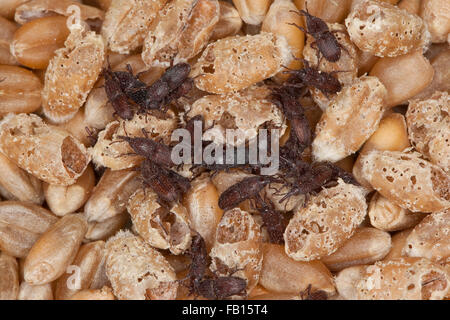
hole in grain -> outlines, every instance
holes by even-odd
[[[63,142],[61,148],[61,153],[63,165],[72,172],[79,174],[85,169],[87,162],[86,156],[80,149],[78,145],[77,145],[72,137],[66,137]]]
[[[442,291],[447,288],[448,284],[445,275],[437,272],[435,271],[430,271],[429,273],[423,276],[422,277],[422,282],[421,283],[422,287],[421,291],[422,295],[422,299],[428,300],[432,295],[433,291]]]

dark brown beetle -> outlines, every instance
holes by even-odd
[[[130,65],[127,65],[127,71],[123,71],[113,72],[112,74],[121,90],[126,96],[140,106],[140,112],[144,112],[147,110],[157,110],[161,109],[172,101],[177,99],[187,94],[192,89],[193,85],[192,79],[188,78],[191,68],[189,64],[185,63],[180,63],[170,68],[155,82],[152,85],[148,86],[143,82],[139,80],[138,76],[134,75]]]
[[[136,102],[141,101],[145,99],[146,93],[146,84],[139,80],[138,76],[134,76],[131,65],[127,64],[127,71],[119,71],[113,72],[117,78],[124,93],[131,99]]]
[[[152,160],[145,159],[141,165],[140,169],[145,185],[149,186],[163,201],[168,202],[176,201],[180,200],[183,194],[189,189],[190,185],[189,180],[172,171],[159,166],[151,161]]]
[[[248,177],[226,189],[219,197],[219,207],[224,210],[228,210],[233,208],[237,206],[242,202],[248,199],[251,199],[258,195],[259,192],[267,185],[274,182],[278,182],[279,180],[271,176],[254,176],[252,177]]]
[[[207,277],[200,281],[196,286],[195,292],[200,295],[208,299],[215,300],[219,300],[227,298],[234,295],[246,295],[246,291],[247,284],[246,280],[238,277],[231,276],[227,277]]]
[[[205,242],[202,236],[198,234],[192,237],[192,242],[188,253],[192,261],[186,278],[179,281],[189,280],[189,286],[190,294],[194,294],[203,296],[208,299],[224,299],[233,295],[240,295],[245,294],[247,283],[245,279],[229,276],[231,277],[206,276],[207,270],[209,263],[209,257],[207,251]]]
[[[312,141],[311,127],[308,120],[305,115],[304,109],[298,99],[302,94],[300,89],[285,86],[274,89],[272,97],[276,105],[280,107],[286,117],[291,123],[291,127],[297,138],[297,141],[301,149],[300,153],[310,145]]]
[[[323,188],[331,187],[336,185],[339,177],[346,183],[349,183],[359,185],[356,181],[351,173],[349,173],[333,164],[328,162],[313,163],[306,171],[304,166],[301,167],[301,171],[294,177],[295,181],[291,189],[281,200],[281,202],[293,195],[302,194],[307,195],[318,192]]]
[[[302,300],[327,300],[328,298],[328,296],[326,292],[322,290],[317,290],[313,292],[311,292],[312,286],[310,283],[307,288],[304,291],[300,292],[300,296]]]
[[[147,133],[143,128],[142,130],[145,137],[138,137],[118,136],[118,138],[128,142],[130,146],[136,154],[144,157],[161,166],[168,167],[172,167],[174,164],[171,158],[171,148],[163,143],[155,141],[148,137]]]
[[[283,217],[281,213],[276,211],[273,204],[270,200],[262,200],[259,194],[256,198],[256,203],[257,209],[263,221],[263,226],[265,226],[269,235],[270,242],[276,244],[283,244],[284,242],[283,234],[284,234],[286,227],[283,221]]]
[[[162,76],[160,80],[166,83],[171,91],[175,90],[179,87],[187,80],[189,75],[191,71],[191,66],[187,63],[179,63],[175,65],[166,70],[166,71]]]
[[[317,47],[318,51],[322,54],[325,59],[331,62],[335,62],[339,60],[341,56],[341,46],[334,35],[330,30],[326,22],[319,18],[310,14],[306,7],[306,10],[294,11],[300,15],[305,16],[306,20],[306,24],[307,30],[300,26],[292,24],[307,34],[309,34],[316,40],[311,44]]]
[[[179,63],[167,69],[160,79],[147,88],[146,100],[138,102],[144,109],[159,109],[163,106],[168,104],[172,101],[177,99],[186,94],[192,89],[193,84],[192,79],[188,78],[191,68],[189,64],[185,63]]]
[[[188,253],[192,260],[187,277],[192,283],[192,289],[194,281],[199,281],[205,277],[206,273],[209,263],[209,258],[206,247],[205,241],[201,235],[197,234],[197,235],[193,236],[190,248]]]
[[[311,86],[316,88],[322,92],[328,99],[331,94],[336,94],[342,90],[342,85],[336,77],[332,76],[336,73],[341,72],[339,71],[327,72],[321,71],[316,68],[311,67],[307,61],[303,59],[304,65],[303,69],[296,70],[289,70],[284,73],[288,73],[293,75],[288,79],[286,85],[289,86],[301,88],[305,85]]]
[[[105,82],[104,86],[107,97],[115,111],[115,113],[121,118],[125,120],[131,120],[134,116],[135,112],[133,104],[128,97],[121,88],[120,81],[110,67],[109,65],[107,68],[103,70],[103,75],[105,79]]]
[[[99,130],[95,128],[91,128],[87,126],[86,125],[85,130],[87,134],[87,139],[88,139],[91,146],[94,146],[96,143],[98,139],[98,134]]]

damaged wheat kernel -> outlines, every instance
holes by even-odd
[[[107,241],[106,248],[106,269],[107,275],[111,283],[114,294],[118,299],[125,300],[162,300],[175,299],[177,292],[178,285],[175,272],[163,255],[149,245],[141,238],[132,234],[128,231],[122,231]]]
[[[367,212],[367,205],[365,199],[365,193],[362,188],[351,184],[346,184],[340,179],[339,184],[335,187],[327,189],[323,189],[317,196],[312,196],[304,207],[300,206],[294,211],[294,216],[290,221],[284,233],[285,245],[285,249],[288,256],[297,261],[309,261],[319,259],[331,254],[344,244],[354,233],[359,224],[362,222]]]
[[[33,20],[41,18],[59,15],[66,16],[70,16],[71,12],[69,9],[71,6],[75,6],[79,8],[80,15],[80,19],[84,21],[91,22],[104,19],[104,14],[102,10],[92,6],[80,4],[80,1],[70,0],[60,0],[56,1],[50,0],[33,0],[27,2],[16,9],[14,20],[18,23],[22,25]]]
[[[176,128],[177,120],[173,112],[169,111],[163,118],[150,114],[137,114],[130,120],[122,120],[110,122],[103,131],[99,133],[97,142],[91,151],[92,157],[95,164],[116,170],[120,170],[138,166],[142,162],[143,157],[136,155],[133,151],[128,142],[120,138],[120,136],[131,137],[145,137],[144,130],[150,139],[161,139],[161,143],[169,144],[172,131]]]
[[[408,126],[409,138],[413,146],[427,158],[432,162],[442,167],[446,171],[450,173],[450,95],[446,92],[435,92],[429,99],[423,100],[414,100],[410,102],[406,116]]]
[[[185,207],[178,203],[172,204],[166,207],[158,203],[158,195],[149,189],[139,189],[130,197],[127,208],[132,220],[134,229],[147,243],[156,248],[161,249],[168,249],[172,253],[176,255],[184,252],[191,246],[191,232],[188,217],[188,213]]]
[[[145,1],[147,0],[119,0],[117,1],[112,1],[105,16],[105,20],[102,27],[102,34],[112,51],[126,54],[142,45],[147,33],[157,17],[159,12],[168,0]]]
[[[240,145],[257,137],[258,131],[264,124],[270,128],[280,128],[280,137],[286,129],[285,120],[283,115],[279,108],[268,99],[270,92],[266,87],[253,87],[239,92],[219,95],[209,95],[197,100],[192,106],[187,115],[189,119],[201,114],[205,122],[204,127],[208,128],[203,135],[203,140],[213,140],[217,144],[221,144]],[[239,132],[235,139],[227,141],[227,129],[237,129]],[[252,117],[247,116],[252,113]]]
[[[443,210],[450,207],[450,176],[444,172],[441,168],[425,160],[421,159],[420,154],[392,151],[381,151],[373,150],[361,158],[362,166],[362,176],[382,195],[394,203],[403,208],[411,210],[413,212],[434,212]]]
[[[56,51],[54,57],[50,62],[45,75],[45,83],[42,95],[43,101],[43,111],[46,117],[51,121],[57,123],[65,122],[73,118],[79,109],[83,104],[101,72],[105,56],[105,45],[102,38],[94,32],[90,31],[85,31],[82,26],[76,24],[71,26],[71,32],[65,43],[65,47]]]
[[[316,128],[316,136],[312,145],[312,151],[314,158],[318,161],[329,161],[336,162],[357,151],[363,144],[376,130],[383,114],[384,110],[384,100],[386,96],[386,90],[382,83],[376,78],[365,76],[356,80],[352,85],[343,88],[330,103],[323,115]]]
[[[242,278],[247,281],[247,292],[249,292],[257,285],[262,265],[261,234],[259,226],[250,214],[237,208],[224,212],[222,219],[218,225],[216,231],[215,242],[210,252],[211,260],[210,270],[221,276],[234,276]]]
[[[202,49],[206,46],[219,19],[220,13],[220,7],[217,0],[175,0],[168,3],[159,13],[156,25],[148,34],[145,40],[142,55],[143,61],[149,66],[169,67],[170,65],[185,62],[200,53]]]
[[[251,86],[251,85],[273,76],[282,70],[282,65],[289,65],[292,59],[292,55],[287,40],[283,37],[264,32],[257,35],[236,36],[218,40],[208,45],[194,66],[191,74],[195,79],[195,85],[201,90],[213,93],[226,93],[243,89]]]
[[[69,185],[75,183],[76,179],[82,175],[90,160],[90,158],[85,147],[67,132],[56,127],[46,124],[39,116],[32,114],[22,114],[14,115],[10,114],[1,121],[0,126],[0,150],[20,167],[41,180],[50,184],[65,185]]]
[[[347,18],[345,22],[348,32],[353,43],[362,51],[369,52],[378,57],[393,57],[406,54],[418,49],[422,49],[428,45],[430,41],[430,35],[423,21],[417,16],[390,4],[376,1],[363,1],[354,8]]]
[[[430,214],[426,217],[417,225],[414,228],[407,238],[403,250],[404,254],[411,257],[423,257],[438,262],[447,262],[450,256],[450,209]]]
[[[370,266],[366,265],[345,269],[339,273],[336,279],[336,285],[339,293],[346,299],[371,300],[442,300],[449,290],[450,284],[450,277],[442,267],[425,259],[413,258],[400,258],[394,260],[378,262]]]

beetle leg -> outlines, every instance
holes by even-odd
[[[306,34],[310,34],[306,29],[301,26],[298,25],[294,23],[288,23],[286,24],[291,25],[296,27],[300,30]],[[291,12],[295,12],[299,13],[297,11],[293,11]]]

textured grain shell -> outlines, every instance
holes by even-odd
[[[338,291],[345,299],[374,300],[439,300],[443,298],[449,290],[450,282],[449,276],[443,268],[425,259],[415,258],[401,258],[393,260],[378,262],[370,266],[359,266],[345,269],[338,274],[336,281]]]
[[[384,110],[384,100],[386,96],[386,90],[382,83],[375,77],[364,77],[358,79],[351,85],[343,88],[330,103],[321,118],[316,128],[316,136],[312,145],[312,149],[313,157],[318,161],[329,161],[336,162],[357,151],[364,143],[376,130],[382,117]]]
[[[224,276],[235,276],[247,280],[247,292],[253,289],[258,282],[262,265],[261,234],[259,226],[254,220],[250,214],[237,208],[224,212],[224,214],[216,230],[215,243],[210,252],[211,262],[210,269],[219,275]]]
[[[411,233],[407,237],[403,251],[404,254],[411,257],[423,257],[438,262],[447,262],[450,256],[450,209],[430,214],[422,220],[419,224],[415,226]]]
[[[438,165],[448,172],[450,172],[450,95],[446,92],[435,92],[429,99],[423,100],[414,100],[410,102],[406,116],[408,126],[409,138],[413,146],[428,159],[433,163]]]
[[[362,157],[362,175],[380,194],[399,206],[414,212],[436,212],[450,207],[450,177],[439,167],[431,163],[420,158],[419,153],[409,153],[393,151],[381,151],[373,150]]]
[[[236,36],[218,40],[208,45],[194,66],[191,74],[195,79],[195,85],[201,90],[213,93],[224,93],[241,90],[263,80],[271,77],[281,71],[283,65],[289,65],[292,59],[292,55],[290,51],[289,46],[285,38],[269,33],[264,32],[256,35]]]
[[[32,114],[22,114],[14,115],[10,114],[4,118],[0,124],[1,129],[0,136],[0,149],[2,153],[6,155],[15,163],[20,167],[41,180],[51,184],[68,185],[75,183],[76,179],[82,175],[90,160],[90,158],[85,147],[76,139],[67,132],[57,127],[46,124],[39,116]]]
[[[175,299],[178,285],[176,281],[176,275],[173,269],[161,253],[154,249],[141,238],[133,235],[127,231],[121,231],[115,236],[109,239],[106,245],[106,270],[108,278],[111,282],[114,295],[121,300],[140,300]]]
[[[351,40],[362,50],[373,54],[380,57],[393,57],[405,54],[412,51],[426,47],[430,41],[430,35],[423,21],[417,16],[390,4],[377,1],[363,1],[354,8],[345,21]]]
[[[192,118],[198,115],[202,115],[204,120],[204,128],[207,128],[203,134],[203,140],[213,140],[217,144],[228,144],[237,146],[256,138],[258,134],[258,130],[265,124],[272,128],[280,129],[279,134],[282,135],[286,129],[285,119],[282,113],[278,107],[268,99],[269,91],[266,87],[253,87],[240,92],[218,95],[208,95],[196,101],[187,114],[188,119]],[[236,139],[227,141],[227,129],[233,129],[237,130],[237,134]],[[252,113],[252,117],[247,116]]]
[[[158,15],[158,20],[155,27],[149,32],[145,40],[142,55],[143,61],[149,66],[169,67],[172,63],[185,62],[199,54],[207,43],[220,16],[220,7],[217,0],[175,0],[168,3],[161,11]]]
[[[160,118],[150,114],[144,115],[136,114],[132,120],[122,120],[110,122],[103,131],[99,132],[98,141],[91,151],[92,157],[95,164],[116,170],[120,170],[138,166],[143,161],[143,157],[136,155],[127,142],[117,137],[119,136],[138,137],[144,137],[143,129],[147,132],[149,137],[153,139],[161,138],[161,142],[169,144],[172,131],[176,128],[177,120],[172,112],[168,112],[166,118]]]
[[[109,48],[114,52],[126,54],[142,45],[147,34],[158,15],[158,13],[163,7],[168,0],[145,1],[147,0],[119,0],[117,1],[112,1],[106,13],[105,20],[102,27],[102,34],[108,44]]]
[[[350,184],[346,184],[340,179],[339,184],[335,187],[322,190],[318,195],[311,197],[304,207],[298,207],[294,212],[294,216],[290,221],[284,233],[285,245],[285,249],[288,256],[297,261],[307,261],[316,260],[331,254],[344,244],[354,233],[356,229],[362,222],[367,212],[367,207],[364,190],[360,187]]]
[[[100,75],[105,57],[105,53],[106,47],[101,36],[91,31],[86,31],[79,25],[74,24],[70,28],[71,32],[65,43],[65,47],[56,51],[54,56],[50,62],[45,75],[45,83],[42,95],[43,101],[43,111],[46,117],[56,123],[61,123],[70,120],[77,112],[86,100],[87,96]]]
[[[131,216],[134,229],[144,240],[152,246],[159,249],[168,249],[172,253],[176,255],[184,252],[190,247],[192,237],[188,217],[188,213],[186,209],[183,205],[176,203],[165,208],[158,201],[158,195],[149,189],[138,189],[130,198],[128,204],[127,209]]]

